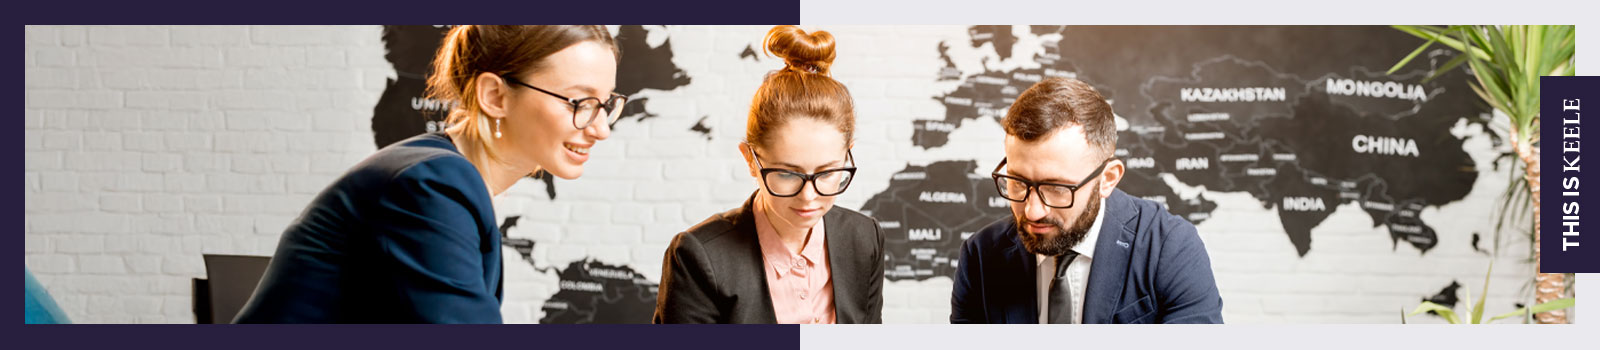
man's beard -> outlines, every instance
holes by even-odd
[[[1100,206],[1100,200],[1091,196],[1085,209],[1069,229],[1063,229],[1060,221],[1047,216],[1043,220],[1030,222],[1020,218],[1016,218],[1019,237],[1025,249],[1031,253],[1049,256],[1059,256],[1066,253],[1085,239],[1094,223]],[[1028,224],[1043,224],[1055,227],[1054,233],[1047,235],[1036,234],[1027,230]]]

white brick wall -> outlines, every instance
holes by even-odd
[[[178,26],[135,27],[125,26],[85,27],[30,26],[26,28],[26,163],[27,179],[26,262],[75,322],[193,322],[189,278],[204,277],[202,253],[271,255],[281,230],[315,193],[354,162],[373,152],[369,118],[385,77],[394,73],[383,59],[378,27]]]
[[[281,27],[277,26],[175,27],[31,27],[26,27],[26,263],[76,322],[193,322],[188,279],[203,276],[202,253],[269,255],[282,229],[330,179],[374,150],[369,118],[387,77],[393,76],[376,27]],[[559,267],[586,258],[630,266],[653,280],[659,277],[661,253],[673,234],[706,217],[739,204],[754,188],[736,151],[750,97],[763,73],[778,67],[776,61],[739,59],[738,52],[761,39],[766,27],[670,27],[676,64],[691,76],[694,84],[671,91],[647,91],[651,111],[662,116],[644,123],[628,121],[596,148],[582,180],[557,182],[558,201],[549,201],[540,182],[524,182],[497,200],[498,214],[525,216],[511,235],[539,242],[534,254],[539,267]],[[1440,245],[1423,257],[1407,245],[1393,251],[1387,235],[1353,207],[1342,208],[1315,232],[1313,254],[1297,258],[1273,215],[1245,194],[1220,194],[1214,219],[1200,224],[1227,304],[1223,314],[1229,322],[1398,322],[1396,314],[1455,279],[1478,295],[1488,260],[1467,248],[1467,234],[1490,231],[1490,209],[1505,177],[1486,167],[1494,152],[1481,137],[1466,145],[1481,167],[1478,183],[1469,199],[1421,214],[1440,234]],[[909,144],[911,120],[943,116],[943,108],[930,98],[955,87],[953,82],[932,82],[940,63],[934,47],[944,39],[955,55],[968,48],[965,27],[828,27],[840,40],[835,76],[851,87],[858,104],[857,148],[858,180],[837,203],[855,209],[886,187],[889,176],[906,165],[945,159],[977,159],[982,165],[997,162],[1000,130],[994,123],[972,122],[951,134],[948,146],[925,151]],[[885,284],[886,322],[945,322],[951,281],[936,279]],[[506,321],[531,322],[541,317],[540,302],[556,292],[555,279],[507,252]],[[1489,311],[1509,311],[1508,303],[1523,297],[1531,269],[1510,252],[1496,265]],[[687,130],[704,115],[713,131],[709,141]],[[977,53],[968,52],[956,62],[969,72],[978,68]],[[1524,242],[1504,247],[1506,252],[1524,251]]]

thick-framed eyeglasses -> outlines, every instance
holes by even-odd
[[[798,195],[808,182],[812,183],[812,187],[819,196],[835,196],[843,193],[852,181],[854,173],[857,169],[854,165],[852,152],[847,150],[845,167],[825,170],[812,174],[806,174],[779,168],[766,168],[762,164],[759,156],[752,147],[750,151],[757,164],[762,179],[769,193],[776,197],[792,197]]]
[[[1093,172],[1075,185],[1044,182],[1036,182],[1019,177],[1004,174],[1000,171],[1007,163],[1006,158],[1002,160],[992,173],[998,191],[1003,198],[1015,202],[1025,202],[1030,194],[1035,192],[1039,193],[1043,204],[1048,207],[1062,209],[1071,208],[1075,203],[1075,192],[1090,181],[1098,177],[1110,161],[1117,158],[1107,158]]]
[[[501,76],[508,82],[532,89],[539,92],[564,100],[569,103],[573,113],[572,121],[574,127],[581,130],[589,126],[603,114],[605,118],[604,122],[608,126],[614,126],[621,114],[622,110],[629,98],[613,92],[609,99],[603,101],[596,97],[587,97],[579,99],[571,98],[536,87],[509,76]]]

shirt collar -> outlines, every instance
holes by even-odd
[[[758,195],[753,201],[751,209],[754,215],[758,241],[763,255],[763,259],[769,269],[774,269],[780,277],[789,274],[794,266],[796,259],[803,259],[812,264],[821,264],[823,258],[825,242],[825,219],[819,221],[813,228],[799,254],[794,254],[788,251],[774,229],[770,220],[761,209],[763,204]]]

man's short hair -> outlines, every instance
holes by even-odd
[[[1090,146],[1104,153],[1104,157],[1110,157],[1115,150],[1117,133],[1112,109],[1102,96],[1091,86],[1081,81],[1069,78],[1052,77],[1035,84],[1022,93],[1011,106],[1001,123],[1007,134],[1027,142],[1037,141],[1059,129],[1073,125],[1082,125]]]

